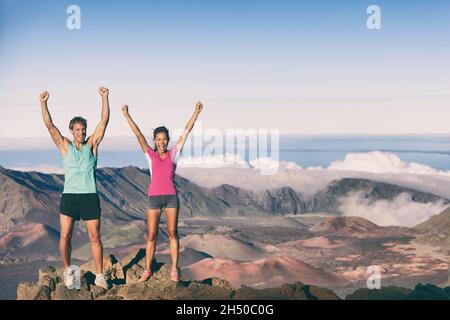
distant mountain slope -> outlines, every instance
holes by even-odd
[[[360,192],[364,198],[374,202],[380,200],[392,200],[403,193],[407,193],[410,195],[411,201],[422,203],[436,202],[443,199],[445,203],[449,203],[449,201],[433,194],[399,186],[387,183],[377,182],[365,179],[345,178],[344,179],[332,181],[326,188],[316,193],[306,207],[306,211],[311,211],[315,212],[320,211],[339,213],[339,208],[340,204],[339,199],[353,192]]]
[[[423,203],[434,202],[441,200],[448,204],[448,200],[429,193],[422,192],[385,183],[361,179],[344,179],[335,181],[309,199],[304,199],[301,194],[289,187],[285,187],[261,192],[256,192],[245,190],[226,184],[211,189],[201,187],[177,175],[175,181],[179,193],[181,205],[180,214],[192,216],[199,215],[212,216],[233,215],[270,214],[285,214],[313,212],[333,212],[338,213],[339,199],[351,192],[363,192],[365,197],[373,201],[383,199],[390,200],[402,193],[409,193],[412,201]],[[44,174],[36,172],[23,172],[5,169],[0,167],[0,207],[2,227],[6,225],[7,220],[17,220],[22,218],[29,221],[40,222],[55,226],[59,223],[57,218],[49,218],[49,214],[58,213],[58,204],[63,187],[64,175],[50,174]],[[97,171],[98,190],[102,201],[102,212],[104,217],[118,220],[123,222],[138,219],[144,220],[148,185],[150,179],[148,170],[143,170],[132,166],[121,168],[102,168]]]
[[[351,192],[359,192],[372,202],[383,199],[390,200],[402,193],[408,193],[413,201],[424,203],[440,201],[448,204],[448,200],[429,193],[422,192],[390,184],[361,179],[343,179],[334,182],[308,199],[289,187],[285,187],[258,192],[242,189],[226,184],[213,188],[205,188],[197,185],[184,178],[177,175],[175,181],[180,200],[180,216],[265,216],[269,218],[289,214],[299,214],[313,212],[322,212],[339,213],[339,199]],[[41,224],[45,230],[59,230],[59,204],[65,176],[57,174],[45,174],[37,172],[23,172],[11,170],[0,167],[0,237],[5,237],[23,223]],[[122,168],[102,168],[97,170],[97,182],[102,208],[102,232],[107,243],[115,239],[134,241],[141,238],[144,231],[138,228],[140,233],[133,236],[122,235],[118,238],[115,234],[124,226],[134,221],[145,221],[145,215],[148,184],[150,179],[149,171],[130,166]],[[17,251],[20,245],[16,243],[12,251],[4,249],[10,253]],[[86,242],[87,238],[80,236],[80,242]],[[270,219],[265,222],[271,224]]]
[[[387,236],[394,234],[397,236],[408,236],[413,234],[410,229],[403,227],[389,226],[385,227],[381,227],[364,218],[347,216],[342,216],[338,217],[331,217],[324,220],[318,224],[311,227],[309,231],[320,234],[341,236],[346,237],[364,237],[362,238],[373,237]]]
[[[227,236],[218,234],[192,234],[186,236],[180,240],[180,245],[204,252],[214,257],[223,258],[230,258],[241,261],[249,261],[257,259],[264,254],[264,251],[250,243],[241,240],[231,235]]]
[[[40,255],[43,253],[54,253],[58,251],[59,237],[59,232],[52,228],[42,224],[36,223],[23,223],[15,228],[4,236],[0,238],[0,255],[4,255],[11,250],[16,250],[18,254],[22,254],[31,257],[35,255]]]
[[[441,213],[432,217],[426,221],[416,226],[415,228],[418,232],[418,239],[432,244],[440,247],[447,251],[450,256],[450,207]]]

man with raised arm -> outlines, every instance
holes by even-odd
[[[100,235],[100,202],[96,186],[96,170],[99,145],[103,138],[108,124],[110,111],[108,98],[109,90],[103,86],[98,89],[102,99],[102,108],[101,119],[93,134],[86,139],[87,122],[84,118],[77,116],[70,121],[69,128],[73,137],[72,141],[62,135],[56,126],[54,125],[47,106],[49,95],[47,91],[43,92],[40,97],[43,120],[62,157],[65,175],[64,188],[60,204],[60,242],[59,247],[62,260],[65,270],[63,274],[64,283],[68,288],[74,281],[73,275],[69,270],[71,255],[71,238],[75,221],[81,220],[85,221],[91,245],[92,253],[96,269],[95,285],[108,289],[107,279],[103,272],[103,248]]]

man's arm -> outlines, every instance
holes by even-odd
[[[47,102],[49,98],[49,93],[46,91],[42,93],[41,92],[40,97],[42,115],[44,122],[54,142],[62,154],[63,154],[65,149],[65,145],[68,141],[68,139],[62,136],[60,132],[56,126],[54,125],[50,114],[48,110]]]
[[[127,104],[122,107],[122,112],[127,121],[130,126],[130,127],[136,136],[143,152],[147,154],[148,149],[150,148],[144,136],[134,121],[129,113]]]
[[[176,145],[177,149],[181,151],[186,141],[188,136],[192,129],[199,115],[203,108],[202,104],[199,100],[196,104],[196,108],[193,115],[192,116],[181,135]]]
[[[102,140],[104,136],[109,120],[110,113],[109,106],[109,101],[108,99],[109,91],[110,90],[105,87],[100,87],[99,90],[98,90],[102,98],[102,108],[101,119],[94,132],[92,136],[92,141],[93,145],[98,146]]]

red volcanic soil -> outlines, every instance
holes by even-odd
[[[347,283],[345,279],[336,274],[315,267],[292,258],[281,256],[276,256],[248,262],[241,262],[217,258],[205,259],[190,266],[184,269],[185,278],[190,279],[204,279],[210,277],[219,277],[228,280],[232,286],[237,288],[243,285],[251,286],[257,288],[263,288],[276,287],[286,283],[294,283],[299,281],[303,283],[330,288],[339,287],[343,286]]]

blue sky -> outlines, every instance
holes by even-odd
[[[100,118],[100,99],[97,92],[97,86],[106,85],[111,89],[111,120],[108,134],[115,136],[130,135],[129,130],[118,109],[124,103],[129,104],[131,112],[144,130],[164,124],[171,128],[183,127],[192,113],[195,101],[200,98],[206,105],[201,118],[204,128],[280,129],[281,133],[319,134],[324,133],[402,134],[449,133],[450,103],[450,1],[261,1],[127,1],[125,6],[124,1],[44,1],[0,0],[0,137],[48,136],[40,117],[38,93],[46,89],[51,93],[49,105],[55,124],[68,136],[67,122],[75,115],[85,116],[93,126]],[[372,3],[381,7],[382,30],[371,31],[366,28],[367,8]],[[81,30],[67,30],[66,25],[66,7],[76,3],[81,9]]]

